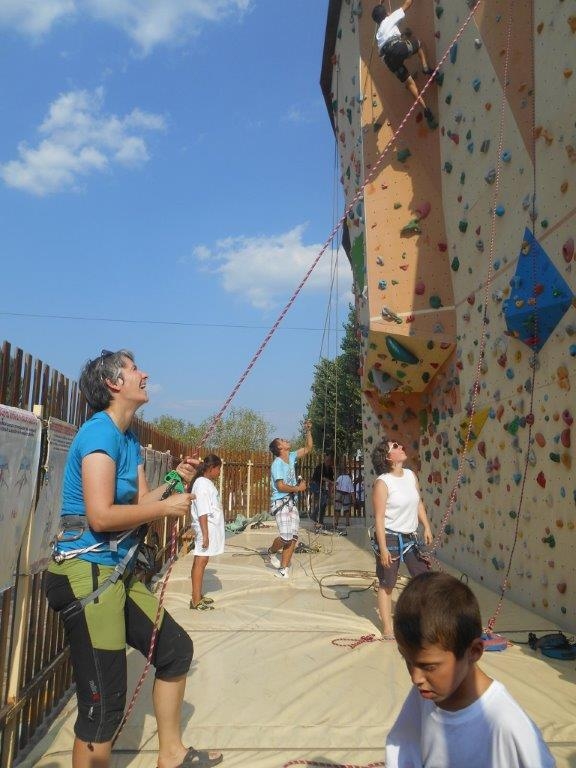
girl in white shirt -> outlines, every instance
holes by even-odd
[[[209,454],[198,466],[192,484],[192,491],[194,498],[191,509],[192,515],[192,525],[195,535],[194,559],[191,572],[192,590],[190,608],[197,610],[210,610],[214,608],[212,598],[203,595],[202,588],[204,573],[210,556],[218,555],[224,553],[225,535],[225,524],[222,506],[214,481],[219,477],[222,463],[221,459],[214,454]]]

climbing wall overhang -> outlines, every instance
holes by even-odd
[[[423,338],[400,333],[399,330],[405,330],[410,326],[402,321],[402,326],[395,322],[386,322],[379,319],[371,319],[368,345],[363,374],[362,389],[373,387],[383,395],[396,389],[405,392],[423,392],[427,388],[441,366],[450,357],[455,347],[452,339],[444,334],[438,334],[433,338]]]

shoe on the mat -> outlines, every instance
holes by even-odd
[[[202,600],[195,605],[191,599],[189,605],[190,609],[197,610],[201,611],[214,610],[214,606],[204,602]]]
[[[274,575],[279,578],[284,579],[289,579],[290,575],[289,572],[289,568],[285,567],[283,568],[281,567]]]
[[[270,563],[274,568],[279,569],[281,568],[281,561],[277,553],[273,553],[268,550],[269,557],[270,559]]]
[[[210,605],[214,603],[214,599],[210,597],[203,595],[201,597],[201,602]]]

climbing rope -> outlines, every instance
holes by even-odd
[[[529,397],[529,410],[526,420],[528,426],[524,464],[518,505],[516,511],[513,542],[510,551],[507,567],[501,583],[499,598],[495,609],[487,624],[487,630],[491,632],[501,611],[505,593],[509,586],[509,577],[517,544],[524,505],[524,496],[530,458],[530,450],[534,421],[534,400],[536,384],[537,360],[537,351],[533,349],[531,355],[531,381]],[[533,192],[531,213],[532,233],[535,237],[534,222],[536,218],[536,199],[537,181],[535,135],[535,98],[534,89],[532,89],[531,107],[532,127]],[[532,287],[536,286],[537,281],[535,259],[535,255],[533,251],[531,256],[532,278]],[[534,332],[534,337],[538,337],[538,316],[537,303],[535,303],[534,318],[535,323]],[[507,55],[505,69],[505,84],[508,82],[507,73],[508,57]],[[511,27],[513,1],[510,7],[510,15],[509,26]],[[532,81],[535,82],[534,62],[532,68]],[[509,28],[507,48],[510,49],[510,30]],[[533,289],[533,295],[536,302],[536,294]]]
[[[478,359],[472,386],[471,400],[466,408],[469,414],[463,445],[458,464],[456,479],[449,496],[449,503],[447,509],[440,522],[438,532],[429,550],[430,557],[437,563],[434,553],[438,549],[448,521],[453,513],[454,507],[457,500],[457,492],[461,485],[464,471],[464,466],[467,459],[472,434],[474,418],[476,411],[487,341],[486,331],[487,323],[488,291],[492,278],[495,247],[496,215],[496,204],[500,189],[504,133],[504,122],[506,103],[506,96],[508,81],[508,69],[510,53],[510,45],[513,0],[511,0],[507,36],[506,56],[504,67],[504,85],[500,108],[498,145],[491,218],[488,257],[487,279],[484,288],[482,327],[479,343]]]
[[[317,768],[383,768],[385,764],[382,762],[376,762],[370,763],[365,766],[350,764],[340,764],[332,762],[328,763],[311,760],[301,759],[296,759],[284,764],[283,768],[288,768],[296,765],[313,766]]]
[[[200,442],[200,446],[204,445],[210,437],[239,390],[247,378],[269,342],[296,300],[310,276],[350,214],[363,197],[364,190],[374,179],[380,170],[388,153],[409,119],[420,104],[415,100],[391,138],[388,142],[366,178],[329,234],[309,268],[255,352],[248,365],[235,384],[219,410],[207,428]],[[176,553],[177,523],[172,528],[170,558],[160,595],[157,613],[146,663],[129,705],[112,741],[114,745],[130,715],[150,667],[156,641],[165,591]],[[451,48],[460,38],[471,21],[482,0],[476,0],[471,10],[421,91],[422,98],[433,82],[436,74],[450,54]],[[292,762],[287,765],[299,764],[318,765],[323,764],[304,762]],[[454,489],[451,495],[451,507],[455,500]],[[470,422],[467,436],[466,447],[471,431]],[[474,386],[474,403],[478,392]],[[376,762],[373,766],[382,765]]]
[[[272,337],[299,295],[310,276],[350,214],[363,196],[365,187],[370,185],[380,170],[388,153],[411,116],[419,106],[419,101],[415,100],[391,138],[388,142],[366,178],[356,194],[352,199],[324,242],[318,253],[288,301],[258,347],[245,370],[239,378],[211,423],[201,441],[203,445],[215,428],[263,352]],[[425,84],[420,95],[423,96],[433,83],[436,74],[449,56],[452,46],[460,39],[483,0],[476,0],[465,20],[446,49],[435,69]]]
[[[166,589],[173,565],[176,559],[177,545],[177,522],[175,522],[172,528],[168,566],[164,575],[159,597],[156,615],[145,665],[132,695],[131,699],[120,723],[112,739],[112,748],[113,748],[132,712],[144,682],[151,666],[157,638]]]
[[[364,635],[358,638],[348,638],[346,637],[336,638],[331,641],[333,646],[342,647],[346,647],[352,650],[364,644],[367,644],[384,641],[384,638],[378,637],[374,634],[367,634],[369,635]]]

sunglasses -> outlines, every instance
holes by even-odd
[[[114,352],[106,349],[102,349],[101,351],[99,364],[101,368],[102,367],[103,367],[105,359],[115,354]]]

